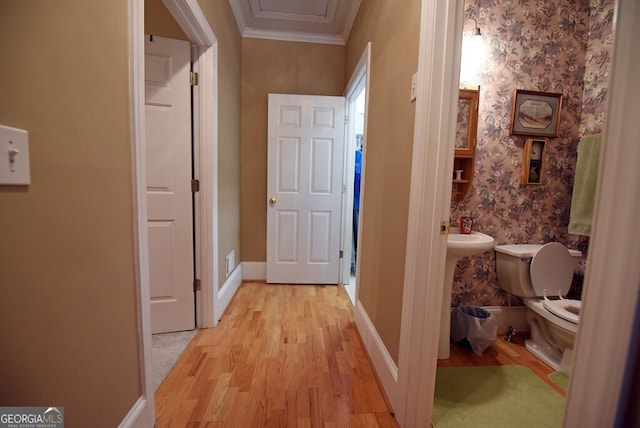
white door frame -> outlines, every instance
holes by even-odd
[[[347,189],[344,194],[342,224],[343,235],[341,247],[344,251],[341,266],[341,280],[345,283],[350,282],[350,264],[352,248],[352,238],[353,233],[352,220],[355,166],[354,141],[355,119],[352,115],[351,105],[356,101],[352,99],[364,78],[365,106],[363,141],[366,142],[368,113],[369,87],[369,75],[371,56],[371,42],[368,42],[351,76],[344,93],[347,104],[347,114],[349,118],[348,129],[345,140],[344,172],[343,181]],[[361,168],[360,201],[360,206],[363,207],[365,174],[366,147],[363,143],[363,152]],[[359,275],[358,263],[356,265],[356,285],[355,298],[357,302],[358,292],[357,279]],[[356,248],[360,248],[361,233],[359,234]],[[359,225],[361,225],[362,209],[359,215]]]
[[[195,171],[200,180],[200,197],[196,199],[196,225],[198,232],[196,239],[197,274],[201,280],[202,290],[195,296],[199,315],[197,321],[199,327],[213,327],[219,317],[217,274],[218,270],[217,255],[218,224],[217,197],[218,116],[217,93],[217,40],[196,0],[163,0],[165,5],[192,43],[197,44],[199,54],[195,62],[200,77],[194,101],[195,148],[198,159]],[[131,114],[132,163],[134,230],[138,311],[139,349],[142,393],[120,426],[149,427],[155,424],[154,389],[152,375],[149,270],[145,165],[144,96],[144,0],[129,0],[129,36],[130,58],[129,67]]]
[[[403,300],[398,367],[398,393],[395,411],[401,426],[428,427],[432,411],[444,275],[447,236],[440,234],[440,222],[450,218],[450,199],[452,183],[456,110],[461,50],[464,0],[444,1],[438,0],[422,0],[414,134]]]
[[[640,147],[637,129],[637,119],[640,115],[640,92],[636,81],[640,71],[640,59],[637,54],[637,38],[634,33],[640,14],[640,4],[635,0],[618,0],[614,20],[614,49],[608,83],[608,103],[603,150],[601,156],[587,269],[584,284],[582,314],[574,357],[574,361],[565,410],[564,426],[614,426],[629,349],[640,284],[640,243],[637,232],[628,233],[638,229],[638,214],[640,210],[640,194],[636,191],[620,191],[630,188],[629,183],[640,183],[640,170],[637,166],[637,160],[640,156]]]
[[[629,348],[640,283],[640,241],[629,238],[629,230],[637,230],[637,214],[640,210],[640,195],[636,192],[624,192],[630,183],[640,182],[640,170],[636,166],[640,153],[640,144],[629,144],[638,140],[635,120],[640,114],[640,95],[634,78],[640,73],[640,61],[634,50],[634,26],[640,19],[640,4],[635,0],[618,0],[616,8],[614,53],[609,80],[609,101],[604,139],[606,149],[602,154],[596,199],[594,223],[583,295],[583,317],[577,341],[565,412],[564,426],[614,426]],[[432,412],[446,249],[446,236],[439,234],[440,221],[448,219],[454,145],[455,109],[452,103],[457,97],[461,47],[463,1],[422,0],[416,111],[407,247],[398,375],[398,398],[395,410],[401,426],[429,426]]]
[[[197,56],[194,61],[194,71],[198,71],[199,81],[194,92],[194,148],[196,159],[194,172],[200,183],[200,190],[196,199],[195,211],[196,215],[196,275],[201,281],[201,290],[196,293],[197,317],[197,326],[201,328],[213,327],[221,315],[218,305],[218,180],[217,174],[218,152],[217,44],[217,39],[214,33],[196,0],[163,0],[164,4],[191,42],[196,45]]]

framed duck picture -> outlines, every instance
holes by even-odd
[[[544,160],[544,150],[547,143],[547,139],[534,138],[530,138],[525,141],[523,152],[523,163],[521,173],[521,184],[543,184]]]

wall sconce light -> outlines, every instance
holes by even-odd
[[[469,18],[465,20],[465,23],[470,20],[471,20],[474,22],[475,26],[473,36],[482,36],[482,34],[477,22],[478,21],[474,18]]]
[[[464,88],[476,87],[479,85],[478,76],[485,58],[485,48],[481,30],[475,18],[468,18],[463,22],[473,21],[475,26],[471,35],[463,35],[460,81],[460,86]]]

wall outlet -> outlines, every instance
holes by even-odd
[[[230,276],[228,275],[234,270],[235,266],[235,250],[233,250],[226,256],[225,263],[225,268],[226,276]]]

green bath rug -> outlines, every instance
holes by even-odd
[[[534,427],[562,427],[565,400],[561,395],[539,378],[528,368],[521,366],[485,366],[483,367],[439,367],[437,372],[432,422],[434,427],[439,428],[476,426],[480,427],[517,427],[521,428]]]
[[[569,378],[567,373],[558,371],[556,372],[548,374],[548,378],[558,385],[566,391],[568,386]]]

